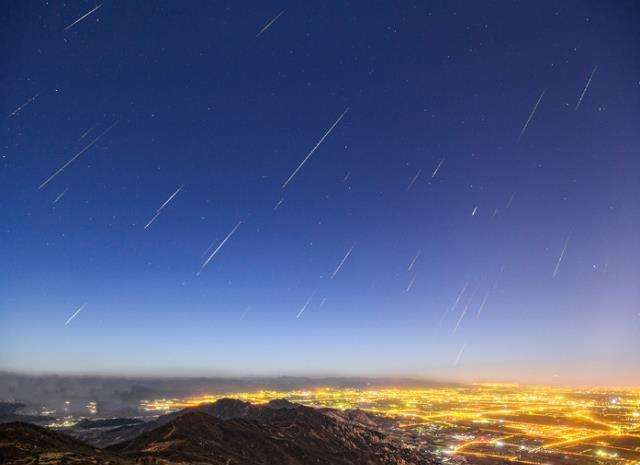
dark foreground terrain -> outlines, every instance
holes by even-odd
[[[146,423],[125,424],[114,428],[86,428],[94,431],[83,439],[91,441],[92,445],[78,439],[84,434],[77,430],[69,430],[76,438],[35,425],[22,422],[14,422],[0,425],[0,464],[75,464],[124,465],[143,464],[286,465],[319,464],[351,465],[360,464],[374,465],[429,464],[434,462],[419,452],[391,439],[377,429],[375,419],[362,412],[343,412],[327,409],[320,410],[280,400],[260,406],[236,400],[223,399],[214,403],[179,411]]]

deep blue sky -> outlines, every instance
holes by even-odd
[[[100,8],[66,31],[67,26],[100,3],[19,1],[5,4],[2,11],[0,84],[2,185],[0,253],[0,369],[34,371],[193,374],[230,372],[240,374],[377,374],[532,380],[542,382],[637,383],[640,342],[640,152],[640,8],[635,1],[359,2],[130,2],[106,0]],[[348,112],[285,190],[282,184],[347,106]],[[117,120],[117,124],[41,190],[37,186]],[[241,220],[245,220],[198,277],[209,244],[217,245]],[[143,227],[177,187],[184,186],[149,229]],[[541,92],[546,91],[520,141],[518,136]],[[578,110],[576,104],[594,67],[598,66]],[[329,277],[352,246],[354,250],[333,280]],[[258,38],[259,30],[282,10],[287,10]],[[68,325],[64,323],[82,303],[88,304]],[[553,273],[568,236],[567,246],[557,272]],[[421,254],[410,272],[407,267],[419,249]],[[310,296],[314,296],[300,318],[295,318]],[[481,317],[475,315],[489,291]],[[450,310],[466,282],[459,304]]]

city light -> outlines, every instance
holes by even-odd
[[[542,465],[547,463],[582,464],[613,463],[627,465],[640,465],[640,389],[580,389],[492,384],[479,384],[470,386],[423,389],[373,389],[369,390],[322,388],[312,390],[239,392],[180,399],[159,399],[143,401],[141,406],[145,411],[162,413],[213,402],[225,396],[259,404],[280,398],[315,407],[328,407],[343,410],[356,408],[395,419],[398,425],[392,430],[394,434],[422,449],[431,451],[451,463],[463,463],[473,458],[483,464],[516,463]]]

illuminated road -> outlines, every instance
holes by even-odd
[[[142,402],[145,410],[163,412],[214,401],[222,397],[234,397],[254,403],[262,403],[277,398],[283,398],[306,405],[342,409],[358,408],[398,420],[391,432],[441,458],[442,463],[497,464],[501,463],[544,464],[640,464],[640,389],[576,389],[489,384],[450,388],[361,390],[324,388],[305,391],[264,391],[249,393],[230,393],[186,399],[161,399]]]

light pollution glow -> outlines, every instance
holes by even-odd
[[[321,388],[311,390],[242,392],[200,396],[183,399],[160,399],[143,401],[142,408],[154,412],[164,412],[213,402],[223,397],[232,398],[259,404],[280,398],[315,407],[328,407],[342,410],[358,408],[374,413],[398,419],[399,430],[431,434],[436,431],[441,439],[432,439],[435,449],[444,455],[482,458],[490,463],[508,462],[541,465],[554,457],[563,457],[563,463],[615,463],[629,465],[640,463],[640,389],[570,388],[523,386],[512,384],[478,384],[470,386],[422,389],[373,389],[369,390]]]

